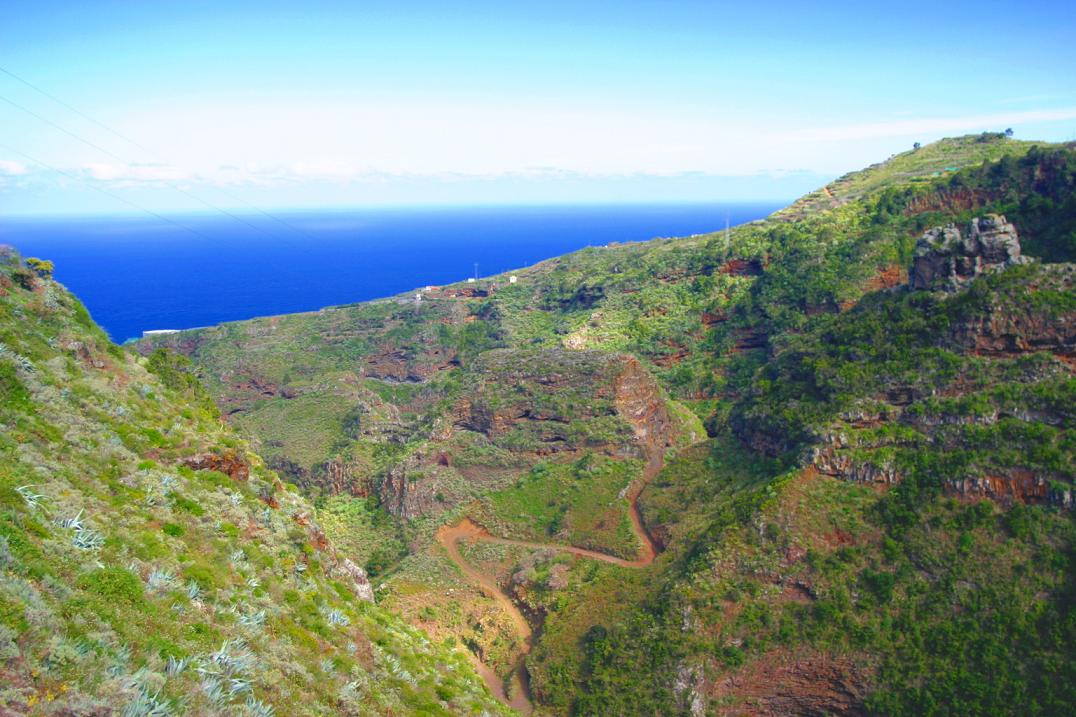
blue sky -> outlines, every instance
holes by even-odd
[[[1064,2],[887,3],[547,2],[538,3],[326,2],[7,2],[0,28],[0,67],[50,93],[138,146],[0,72],[0,214],[130,211],[124,200],[155,211],[256,206],[271,208],[390,204],[789,199],[834,176],[942,136],[1014,127],[1019,138],[1076,140],[1076,9]]]

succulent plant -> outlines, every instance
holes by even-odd
[[[15,488],[16,492],[21,496],[28,507],[32,510],[38,508],[41,502],[45,497],[44,495],[35,493],[32,489],[34,485],[25,485]]]
[[[100,549],[104,543],[104,536],[100,533],[94,530],[88,528],[84,528],[77,531],[72,539],[73,546],[81,550],[94,551]]]

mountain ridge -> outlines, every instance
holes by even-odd
[[[1073,704],[1073,613],[1072,419],[1076,236],[1076,149],[986,134],[943,140],[844,177],[765,220],[706,235],[586,249],[499,276],[304,314],[269,317],[146,339],[132,346],[144,359],[115,348],[63,348],[79,360],[153,364],[205,411],[215,404],[267,463],[249,468],[263,483],[273,468],[285,479],[273,492],[302,504],[309,551],[336,545],[378,584],[376,611],[401,615],[440,645],[463,645],[497,696],[520,706],[518,674],[529,675],[529,700],[537,714],[1059,714]],[[489,697],[465,681],[444,686],[422,671],[440,709],[461,712]],[[452,525],[482,524],[491,539],[473,531],[445,544],[437,538]],[[652,541],[656,555],[643,565],[618,565]]]

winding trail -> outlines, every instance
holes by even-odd
[[[482,571],[465,560],[459,550],[459,542],[465,539],[539,550],[544,549],[561,551],[623,567],[642,568],[652,563],[659,551],[644,525],[638,509],[638,498],[645,487],[663,467],[662,454],[658,453],[650,458],[640,478],[633,482],[626,495],[629,502],[629,517],[640,544],[638,555],[633,561],[592,550],[576,547],[503,538],[492,535],[484,528],[467,518],[452,526],[442,526],[436,533],[437,542],[444,547],[453,562],[507,612],[523,642],[521,654],[513,671],[509,697],[499,676],[490,668],[472,655],[472,661],[496,698],[522,714],[529,715],[533,710],[530,695],[529,676],[524,661],[532,648],[533,631],[522,613],[511,599],[500,587],[494,577]]]

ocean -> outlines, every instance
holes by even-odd
[[[274,214],[282,223],[261,214],[240,214],[241,221],[221,215],[178,215],[171,218],[197,234],[152,217],[0,218],[0,243],[13,245],[24,255],[54,260],[56,278],[80,297],[96,321],[118,342],[141,336],[144,330],[189,328],[254,317],[311,310],[392,295],[421,286],[461,281],[477,271],[484,277],[586,247],[723,230],[727,218],[733,225],[764,217],[785,203],[767,203],[368,209]]]

